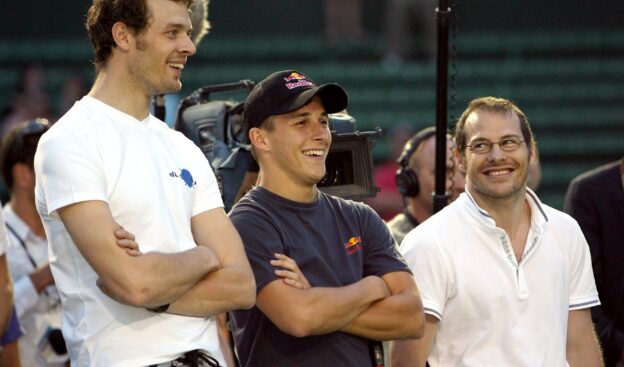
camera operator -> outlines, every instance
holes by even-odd
[[[10,194],[10,200],[3,209],[10,241],[7,253],[8,264],[14,281],[16,310],[25,335],[19,342],[19,346],[22,363],[26,366],[63,366],[68,359],[65,344],[60,334],[61,314],[60,300],[48,262],[48,249],[44,228],[35,206],[35,176],[33,164],[36,147],[40,138],[50,127],[48,120],[42,118],[25,121],[17,125],[6,134],[0,148],[0,163],[2,176]]]
[[[397,161],[399,168],[395,176],[398,191],[403,196],[404,204],[404,211],[389,221],[388,225],[399,246],[406,234],[433,214],[433,196],[435,185],[435,127],[427,127],[417,133],[407,141]],[[447,133],[447,138],[446,173],[447,184],[446,189],[450,195],[449,201],[455,200],[464,190],[465,182],[463,174],[459,171],[454,162],[451,149],[453,145],[451,136]]]
[[[87,29],[95,50],[96,79],[89,93],[79,101],[40,139],[35,159],[37,208],[43,220],[50,250],[50,264],[63,304],[63,331],[73,366],[224,366],[224,360],[219,343],[214,316],[238,308],[250,308],[254,302],[254,279],[239,236],[225,213],[215,177],[201,150],[190,141],[149,113],[150,100],[153,95],[180,91],[180,77],[188,58],[196,52],[190,37],[189,0],[151,0],[126,2],[94,0],[87,17]],[[137,247],[129,230],[141,240],[141,252]]]
[[[338,198],[319,191],[316,185],[326,174],[325,161],[332,141],[328,114],[344,110],[347,106],[347,94],[338,84],[317,85],[305,75],[293,70],[275,72],[256,85],[247,98],[243,119],[260,170],[258,185],[247,193],[230,212],[230,217],[240,233],[257,282],[257,305],[249,311],[232,311],[233,332],[242,366],[372,366],[371,348],[372,340],[420,337],[423,325],[423,312],[415,281],[397,250],[391,235],[381,218],[367,205]]]

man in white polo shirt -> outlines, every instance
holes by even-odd
[[[537,197],[526,185],[531,153],[535,143],[526,116],[517,106],[505,99],[484,97],[472,101],[462,115],[456,127],[455,156],[460,169],[466,173],[466,192],[450,205],[408,234],[400,249],[413,271],[420,288],[426,317],[425,336],[421,339],[394,342],[392,347],[393,367],[423,366],[427,360],[431,367],[448,366],[567,366],[601,366],[601,358],[593,327],[589,308],[599,304],[587,243],[577,223],[568,215],[542,204]]]

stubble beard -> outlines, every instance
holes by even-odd
[[[483,199],[499,202],[508,201],[518,198],[518,196],[522,196],[524,199],[524,194],[523,190],[526,186],[528,175],[528,170],[525,170],[522,176],[517,180],[515,180],[510,190],[502,192],[493,189],[487,184],[483,182],[484,180],[473,179],[471,185],[476,193]]]
[[[132,72],[138,80],[141,80],[147,95],[152,96],[160,95],[179,92],[181,89],[181,83],[178,79],[177,85],[168,86],[161,82],[161,78],[158,78],[158,71],[154,69],[147,59],[149,58],[146,54],[150,44],[142,37],[137,37],[137,41],[135,46],[136,50],[140,51],[144,53],[141,58],[141,63],[130,68]]]

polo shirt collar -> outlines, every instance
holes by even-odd
[[[545,225],[549,220],[541,202],[533,191],[527,187],[526,190],[526,198],[531,210],[531,222],[534,229],[541,232]],[[464,201],[465,205],[464,206],[473,216],[479,222],[487,226],[496,226],[493,218],[487,211],[479,206],[466,186],[465,192],[466,198]]]

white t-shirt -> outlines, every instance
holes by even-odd
[[[428,361],[432,367],[447,366],[543,366],[548,367],[565,366],[568,311],[592,307],[600,304],[593,276],[588,245],[577,223],[570,216],[540,203],[534,193],[527,189],[527,198],[531,211],[531,225],[522,260],[517,262],[508,236],[483,209],[479,208],[467,190],[454,202],[410,232],[401,244],[401,251],[414,273],[421,295],[425,312],[440,319],[439,327]]]
[[[142,251],[179,252],[196,246],[191,231],[191,218],[205,211],[223,206],[215,177],[204,155],[193,143],[181,134],[168,128],[165,123],[152,116],[140,121],[94,98],[85,96],[40,139],[35,159],[37,208],[43,220],[50,247],[50,263],[63,306],[63,331],[73,366],[144,366],[175,359],[183,352],[201,348],[222,362],[214,318],[184,317],[167,313],[156,314],[143,308],[123,305],[104,295],[96,285],[97,275],[75,246],[58,215],[57,209],[74,203],[91,200],[101,200],[107,202],[116,222],[135,234]]]
[[[0,256],[4,255],[9,244],[9,239],[7,233],[7,231],[5,225],[5,220],[4,215],[1,210],[0,213]]]

